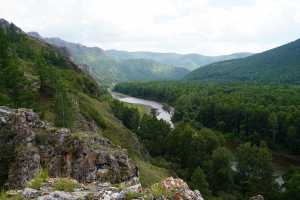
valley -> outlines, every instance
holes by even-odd
[[[45,37],[36,32],[26,32],[13,23],[0,18],[0,200],[157,200],[281,200],[300,199],[300,58],[300,39],[257,53],[240,52],[215,56],[207,56],[197,53],[173,53],[154,51],[130,51],[114,49],[108,50],[100,48],[101,43],[94,42],[100,37],[96,33],[86,37],[89,30],[83,29],[79,34],[85,45],[75,42],[70,42],[58,37]],[[206,48],[224,53],[242,49],[220,42],[220,47],[211,44]],[[112,46],[122,49],[136,43],[132,39],[123,47],[115,40],[127,38],[127,35],[117,34],[109,40]],[[167,45],[181,44],[179,52],[188,52],[183,44],[174,37],[171,42],[166,40]],[[164,44],[148,42],[140,44],[160,46]],[[96,30],[107,27],[95,26],[91,30]],[[60,34],[73,41],[69,34]],[[139,43],[146,33],[140,33]],[[203,36],[197,33],[197,37],[189,35],[193,39]],[[82,25],[88,22],[83,20],[77,23]],[[105,35],[101,40],[106,47]],[[194,48],[198,49],[198,44],[193,44]]]

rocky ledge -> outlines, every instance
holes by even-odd
[[[203,200],[199,191],[192,191],[183,180],[170,177],[159,183],[155,184],[148,188],[143,189],[139,181],[139,174],[138,169],[128,157],[126,150],[114,145],[107,139],[103,137],[98,132],[73,132],[69,129],[52,127],[49,123],[40,120],[39,115],[28,109],[12,109],[5,107],[0,107],[0,160],[3,165],[0,165],[0,186],[5,186],[8,190],[5,194],[5,199],[12,200],[18,199],[39,200],[98,200],[149,199],[170,199]]]
[[[50,177],[71,177],[82,183],[103,182],[119,183],[130,180],[138,176],[138,169],[128,157],[126,150],[113,145],[110,141],[95,132],[72,132],[68,129],[62,128],[56,128],[41,120],[37,114],[27,109],[10,109],[6,107],[0,107],[0,160],[7,165],[1,167],[1,174],[0,178],[2,183],[4,182],[9,189],[25,187],[27,182],[33,178],[37,173],[43,169],[47,169]]]
[[[170,177],[160,183],[158,183],[147,189],[143,190],[137,179],[131,181],[113,185],[110,183],[98,183],[96,182],[88,184],[79,184],[76,180],[70,179],[50,178],[46,181],[38,188],[34,189],[28,187],[22,190],[12,190],[7,192],[7,197],[9,200],[19,198],[29,200],[114,200],[137,199],[143,200],[146,199],[163,199],[190,200],[203,200],[203,199],[199,191],[193,191],[189,189],[187,185],[183,180]],[[58,183],[62,181],[63,179],[66,185],[63,187],[57,187]],[[73,187],[67,186],[67,182],[72,183]]]

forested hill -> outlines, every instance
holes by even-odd
[[[228,55],[216,56],[206,56],[198,54],[186,54],[168,53],[146,52],[133,52],[113,50],[108,50],[105,54],[109,55],[115,59],[120,61],[130,59],[150,59],[163,64],[172,65],[190,70],[193,70],[199,67],[213,63],[221,61],[242,58],[252,55],[251,53],[236,53]]]
[[[143,185],[148,185],[160,181],[169,174],[168,170],[153,165],[148,161],[149,155],[145,153],[146,151],[139,142],[135,134],[125,127],[114,115],[111,109],[111,101],[105,90],[100,88],[95,81],[68,58],[64,48],[57,48],[41,40],[29,36],[16,26],[2,19],[0,21],[0,106],[6,106],[10,108],[28,108],[39,114],[42,120],[56,127],[70,128],[75,138],[84,139],[91,139],[94,141],[98,141],[95,136],[108,138],[111,143],[126,149],[129,155],[134,161],[139,169],[141,181]],[[0,199],[2,199],[2,182],[7,179],[8,162],[5,148],[6,136],[1,129],[0,134]],[[25,157],[22,161],[30,162]],[[9,150],[10,155],[16,152]],[[100,143],[100,147],[105,144]],[[1,117],[1,126],[3,121]]]
[[[116,82],[128,81],[149,80],[174,80],[183,78],[187,74],[189,73],[189,70],[171,65],[163,64],[153,60],[149,59],[132,59],[120,60],[116,59],[108,54],[100,48],[96,47],[88,47],[83,45],[65,41],[59,38],[44,38],[37,33],[33,32],[27,33],[36,38],[43,40],[48,43],[54,45],[58,47],[65,48],[74,62],[82,67],[92,75],[96,79],[100,82],[110,84]]]
[[[223,82],[250,82],[273,83],[300,84],[300,39],[295,41],[287,44],[267,51],[262,53],[256,54],[252,56],[245,58],[221,62],[212,64],[198,69],[192,72],[185,77],[185,79],[190,80],[210,81]]]
[[[89,96],[93,98],[99,98],[102,93],[95,81],[86,74],[65,55],[64,50],[52,46],[39,40],[29,37],[20,29],[13,24],[11,24],[4,20],[0,20],[0,43],[1,47],[0,56],[0,105],[10,106],[16,108],[24,107],[28,108],[32,108],[46,118],[49,122],[53,122],[58,126],[73,127],[76,115],[73,109],[79,105],[77,105],[80,94]]]

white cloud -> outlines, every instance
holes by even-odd
[[[0,16],[15,23],[26,31],[37,31],[46,36],[57,36],[70,41],[78,42],[89,45],[95,45],[106,49],[145,50],[151,51],[191,52],[213,55],[231,53],[241,51],[259,52],[277,46],[300,37],[300,2],[293,0],[224,0],[220,1],[214,0],[123,0],[0,0]]]

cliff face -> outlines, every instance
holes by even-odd
[[[109,199],[130,199],[134,198],[143,199],[184,199],[203,200],[199,191],[192,191],[184,181],[180,179],[168,178],[160,183],[154,184],[151,188],[143,189],[139,181],[139,173],[138,169],[128,157],[127,152],[119,147],[114,145],[107,139],[101,136],[96,132],[73,132],[65,128],[57,128],[52,126],[46,122],[41,120],[37,114],[28,109],[11,109],[7,107],[0,107],[0,141],[1,181],[8,189],[22,189],[20,190],[11,190],[6,193],[6,199],[16,199],[20,197],[26,199],[50,200]],[[42,171],[47,171],[47,177],[40,178]]]
[[[59,129],[51,126],[45,122],[40,120],[38,115],[30,110],[24,109],[11,109],[4,107],[0,107],[0,114],[1,123],[0,132],[0,140],[2,151],[1,150],[0,157],[7,165],[2,171],[2,179],[9,188],[20,188],[25,187],[27,182],[33,178],[42,168],[47,169],[50,177],[71,177],[83,183],[90,183],[95,181],[102,182],[108,181],[112,183],[118,183],[130,180],[138,176],[138,170],[128,157],[126,151],[116,146],[112,145],[110,141],[93,132],[72,132],[68,129],[63,128]],[[12,156],[6,156],[7,152]]]

